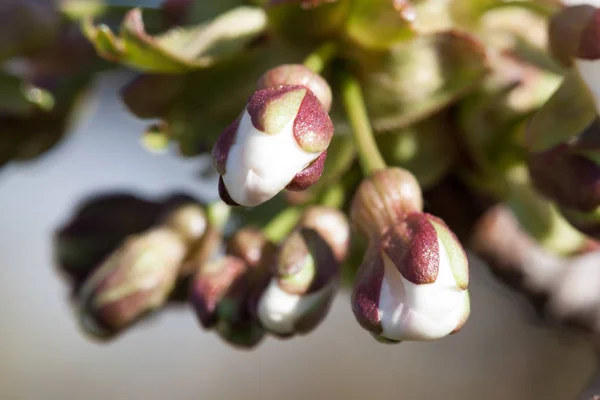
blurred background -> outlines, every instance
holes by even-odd
[[[120,189],[151,198],[182,190],[210,200],[216,197],[214,181],[200,182],[198,174],[206,160],[199,159],[183,160],[170,155],[153,155],[141,147],[138,136],[145,124],[126,113],[116,94],[129,77],[121,73],[104,75],[96,84],[87,118],[82,118],[71,134],[59,147],[33,162],[11,164],[0,172],[0,399],[255,399],[515,399],[574,399],[594,374],[595,362],[592,347],[577,337],[539,325],[531,312],[529,304],[493,278],[484,264],[472,261],[472,315],[462,332],[434,343],[379,344],[357,325],[351,313],[348,292],[339,295],[327,320],[309,336],[283,341],[270,338],[251,351],[239,351],[223,343],[216,335],[203,332],[189,309],[172,309],[149,321],[141,324],[109,344],[98,343],[80,333],[68,302],[68,289],[55,270],[52,258],[52,231],[67,220],[79,200],[95,193]]]

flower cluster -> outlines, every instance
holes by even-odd
[[[249,347],[258,343],[266,333],[282,338],[286,338],[312,331],[326,315],[339,284],[340,266],[347,254],[349,243],[349,226],[344,215],[336,210],[323,207],[312,207],[306,211],[295,228],[280,245],[273,244],[259,230],[248,228],[239,231],[228,241],[226,254],[212,262],[199,266],[191,287],[190,298],[200,322],[204,328],[214,328],[223,339],[238,346]]]
[[[87,8],[67,0],[51,10],[80,23],[83,35],[70,43],[72,23],[54,19],[38,1],[10,1],[7,9],[25,9],[23,24],[38,26],[17,37],[20,54],[0,39],[0,58],[11,56],[0,72],[13,71],[29,90],[6,78],[17,102],[0,100],[0,122],[8,121],[9,132],[28,132],[21,123],[31,115],[49,117],[42,109],[56,79],[89,78],[91,57],[74,57],[68,50],[85,37],[99,57],[138,72],[120,93],[127,108],[139,118],[152,120],[142,142],[155,152],[175,143],[182,156],[210,155],[219,180],[216,185],[222,202],[202,206],[194,199],[180,195],[155,202],[124,196],[108,197],[88,203],[57,235],[57,259],[72,285],[83,328],[95,335],[111,337],[171,302],[190,302],[201,325],[237,347],[253,347],[267,336],[286,338],[311,332],[324,318],[340,285],[352,286],[351,306],[358,323],[381,342],[440,339],[461,329],[470,314],[468,259],[462,245],[486,257],[495,271],[518,264],[519,276],[549,278],[535,287],[545,294],[570,285],[554,283],[561,274],[535,274],[537,260],[557,272],[583,252],[597,252],[600,235],[600,67],[600,10],[593,4],[566,6],[557,1],[451,1],[291,0],[211,2],[196,0],[165,0],[159,9]],[[513,218],[520,245],[498,234],[476,237],[492,223],[481,216],[498,209]],[[6,155],[0,150],[0,162],[24,156],[31,147],[19,142]],[[52,118],[61,134],[71,103]]]

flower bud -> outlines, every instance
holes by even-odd
[[[259,266],[263,257],[265,249],[271,244],[261,230],[256,228],[244,228],[236,233],[227,243],[226,253],[237,257],[241,259],[249,266],[255,268]]]
[[[249,273],[249,266],[241,259],[232,255],[227,255],[218,260],[204,265],[197,274],[192,284],[190,299],[201,325],[205,328],[214,328],[225,341],[241,347],[251,347],[257,344],[264,335],[264,331],[255,319],[250,309],[249,297],[253,288],[253,282]]]
[[[306,87],[314,94],[328,113],[331,108],[332,100],[332,94],[330,86],[325,79],[302,64],[289,64],[279,66],[268,71],[258,80],[257,89],[275,88],[284,85],[297,85]]]
[[[422,211],[423,206],[421,189],[414,176],[408,171],[398,168],[390,168],[376,172],[362,182],[357,190],[352,204],[351,213],[352,222],[356,225],[359,230],[370,237],[375,238],[382,234],[389,226],[393,225],[409,213]]]
[[[560,144],[552,149],[531,155],[528,164],[531,177],[535,186],[541,193],[562,206],[583,211],[590,211],[600,206],[600,167],[594,162],[588,158],[572,151],[572,144]]]
[[[276,259],[274,275],[260,296],[257,309],[257,315],[262,326],[269,332],[280,337],[289,337],[295,334],[304,334],[314,329],[323,319],[327,313],[337,288],[339,279],[339,264],[332,249],[325,238],[321,236],[317,230],[306,228],[301,228],[296,230],[285,240],[280,249]]]
[[[373,334],[389,341],[416,340],[435,340],[457,331],[464,325],[470,312],[469,298],[467,289],[469,277],[468,262],[466,255],[458,240],[442,220],[425,213],[412,212],[402,222],[393,226],[378,240],[371,242],[369,249],[358,272],[352,297],[352,309],[359,323]]]
[[[322,206],[312,206],[305,211],[298,224],[301,227],[315,230],[330,247],[338,263],[342,263],[348,255],[350,242],[350,227],[345,214],[333,208]]]
[[[164,225],[170,228],[177,233],[189,244],[191,244],[203,237],[206,232],[208,223],[203,208],[195,204],[186,204],[179,207],[168,215],[164,223]]]
[[[99,337],[112,335],[122,330],[147,313],[163,305],[174,286],[180,265],[186,254],[186,245],[180,236],[166,228],[159,228],[134,236],[130,236],[121,247],[111,254],[83,285],[79,296],[82,327],[91,334]]]
[[[303,190],[316,182],[322,173],[326,150],[333,136],[333,125],[327,113],[315,95],[308,88],[301,86],[285,85],[280,87],[257,90],[250,99],[242,115],[221,134],[212,151],[214,165],[220,175],[219,190],[222,200],[231,205],[256,206],[272,198],[287,186],[296,190]]]
[[[562,63],[568,66],[574,66],[582,79],[588,87],[595,100],[597,110],[600,111],[600,75],[599,71],[600,53],[600,47],[597,42],[600,34],[600,9],[591,5],[583,4],[566,8],[556,15],[550,23],[549,39],[552,52]]]

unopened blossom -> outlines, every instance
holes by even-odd
[[[261,324],[268,332],[280,337],[288,337],[298,334],[305,334],[314,329],[325,317],[338,287],[340,265],[347,254],[349,242],[349,226],[345,216],[337,210],[321,207],[315,207],[308,210],[296,229],[282,244],[276,259],[274,273],[269,283],[260,295],[257,310],[257,314]]]
[[[82,327],[92,335],[101,337],[108,336],[119,332],[149,312],[163,305],[173,288],[177,278],[180,265],[186,254],[187,249],[185,241],[180,235],[165,227],[159,227],[128,238],[123,245],[111,254],[85,282],[79,294],[79,299]]]
[[[465,324],[470,312],[468,288],[469,273],[467,257],[459,241],[442,220],[422,211],[422,202],[416,180],[406,171],[391,168],[377,172],[360,185],[352,206],[352,221],[364,235],[369,236],[369,247],[356,277],[352,298],[352,308],[358,322],[380,340],[394,342],[406,340],[431,340],[438,339],[457,331]]]
[[[256,317],[254,295],[256,288],[262,286],[264,281],[268,274],[268,255],[271,250],[271,245],[260,231],[248,227],[236,233],[228,242],[226,255],[216,260],[199,265],[192,283],[190,295],[190,301],[202,326],[206,329],[213,329],[227,342],[240,347],[252,347],[259,343],[264,335],[264,331]]]
[[[567,7],[553,18],[550,25],[550,47],[555,56],[564,64],[575,68],[587,86],[595,101],[596,107],[600,113],[600,47],[598,42],[600,35],[600,4],[589,2],[582,2],[582,4]]]
[[[300,84],[286,84],[257,90],[250,98],[244,111],[220,136],[212,150],[213,162],[217,171],[220,175],[219,192],[222,199],[231,205],[256,206],[270,199],[285,188],[292,190],[304,190],[316,182],[322,174],[327,150],[333,134],[333,125],[324,106],[310,88],[301,85],[305,82],[302,77]]]
[[[561,206],[584,212],[589,212],[600,206],[600,167],[597,163],[595,155],[600,152],[600,120],[596,119],[582,134],[566,143],[562,143],[548,150],[531,154],[528,161],[529,172],[536,188],[543,194]]]

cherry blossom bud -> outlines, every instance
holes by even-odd
[[[228,242],[225,256],[211,263],[205,263],[200,266],[192,284],[190,300],[193,305],[201,325],[205,328],[213,328],[226,341],[239,347],[252,347],[258,343],[264,335],[264,331],[256,317],[256,303],[255,296],[260,287],[264,287],[268,278],[268,269],[275,247],[269,242],[261,231],[253,228],[244,228],[236,233]]]
[[[288,64],[279,66],[268,71],[259,79],[257,87],[259,89],[273,88],[284,85],[299,85],[308,88],[319,99],[325,110],[329,112],[332,102],[332,94],[330,86],[325,79],[302,64]]]
[[[552,19],[550,26],[549,40],[552,53],[564,64],[568,66],[574,66],[581,78],[587,85],[596,102],[596,108],[600,112],[600,46],[598,40],[600,33],[600,9],[595,5],[583,4],[565,8]]]
[[[192,244],[204,236],[208,226],[206,215],[202,207],[190,203],[179,207],[168,215],[164,223],[164,225],[170,228],[181,236],[187,243]]]
[[[528,162],[529,172],[535,186],[541,193],[561,206],[584,212],[589,212],[600,206],[600,167],[596,162],[600,147],[600,120],[596,119],[581,135],[547,150],[530,155]]]
[[[187,250],[185,242],[179,235],[167,228],[157,228],[128,238],[121,247],[114,251],[88,279],[84,284],[79,295],[82,328],[94,336],[109,336],[119,332],[147,313],[163,305],[173,288],[176,281],[180,265],[184,258]]]
[[[345,214],[333,208],[322,206],[312,206],[306,210],[299,221],[298,225],[304,228],[313,229],[325,240],[332,250],[334,255],[339,263],[343,262],[348,255],[350,242],[350,227]]]
[[[286,187],[295,190],[303,190],[315,183],[322,173],[328,147],[333,134],[333,124],[323,106],[311,90],[299,85],[285,85],[256,91],[250,99],[244,112],[221,134],[212,151],[214,165],[220,175],[219,190],[222,200],[231,205],[256,206],[270,199]]]
[[[345,215],[338,210],[321,206],[315,206],[308,209],[303,215],[296,228],[285,240],[281,246],[276,257],[274,273],[260,295],[257,308],[257,315],[263,327],[269,332],[280,337],[288,337],[298,334],[305,334],[312,330],[320,323],[327,313],[338,286],[340,265],[345,259],[349,250],[350,229]]]
[[[283,243],[278,254],[274,274],[267,286],[261,294],[258,302],[257,313],[261,325],[269,332],[280,337],[290,337],[296,334],[305,334],[314,329],[323,319],[327,313],[338,286],[339,278],[339,265],[330,246],[315,230],[303,228],[292,233]]]
[[[227,255],[218,260],[204,265],[196,275],[192,284],[190,299],[201,325],[205,328],[214,328],[223,339],[232,344],[242,347],[252,347],[258,343],[264,335],[264,331],[253,317],[249,307],[249,298],[252,288],[252,281],[248,272],[249,266],[241,259],[232,255]]]
[[[394,225],[376,241],[372,241],[357,275],[352,298],[353,311],[359,323],[374,335],[388,341],[419,340],[435,340],[457,331],[465,324],[470,312],[470,306],[467,288],[469,277],[468,263],[466,255],[458,240],[441,219],[425,213],[413,212],[398,224]]]

